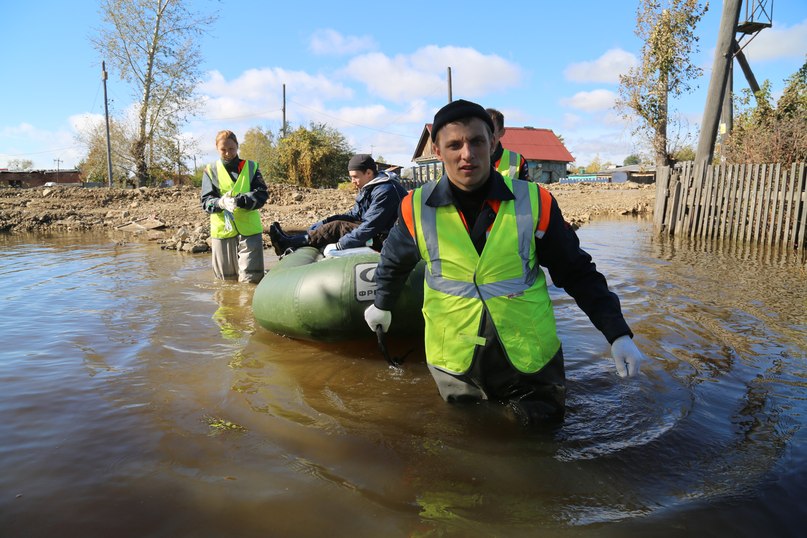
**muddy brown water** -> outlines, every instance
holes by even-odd
[[[610,220],[587,224],[578,233],[615,290],[648,360],[639,379],[619,380],[607,358],[608,345],[566,295],[552,288],[569,377],[569,411],[564,425],[556,431],[525,431],[502,419],[493,405],[449,406],[440,400],[419,349],[408,357],[403,373],[389,369],[372,339],[353,343],[317,344],[288,340],[258,327],[251,314],[252,286],[213,282],[207,256],[189,256],[103,235],[0,236],[0,536],[420,536],[800,536],[807,521],[807,445],[804,425],[807,406],[807,288],[804,265],[786,253],[758,251],[753,247],[667,240],[655,237],[648,221]],[[403,351],[414,342],[396,341],[393,350]]]

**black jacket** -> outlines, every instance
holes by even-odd
[[[618,297],[608,289],[605,277],[597,271],[590,255],[580,248],[579,240],[574,230],[564,219],[556,200],[552,197],[549,226],[542,238],[536,238],[536,249],[539,264],[547,268],[555,286],[563,289],[568,293],[610,343],[619,337],[625,335],[633,336],[622,314]],[[382,249],[380,262],[374,275],[378,286],[375,298],[375,307],[391,311],[409,273],[421,258],[416,244],[405,225],[403,218],[399,216]],[[452,204],[465,211],[466,222],[474,224],[469,234],[478,252],[483,250],[486,240],[486,231],[495,219],[496,213],[488,203],[484,203],[476,215],[468,215],[468,204],[456,198],[463,193],[453,190],[447,177],[443,176],[426,203],[436,207]],[[513,200],[514,196],[499,173],[492,169],[487,188],[486,200]]]

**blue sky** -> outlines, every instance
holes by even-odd
[[[642,46],[634,34],[637,0],[547,2],[534,0],[493,4],[480,2],[428,2],[236,1],[194,0],[195,7],[216,15],[216,21],[200,42],[204,76],[198,90],[206,103],[198,117],[185,126],[184,137],[196,141],[198,165],[215,158],[214,139],[216,131],[227,127],[242,137],[247,128],[258,126],[278,132],[282,121],[282,84],[286,85],[286,118],[292,127],[324,122],[343,133],[355,151],[372,153],[396,164],[409,165],[422,128],[448,99],[447,68],[451,66],[453,99],[464,98],[504,111],[507,126],[547,127],[562,136],[578,164],[587,165],[594,157],[620,164],[626,156],[644,149],[612,107],[621,73],[637,60]],[[101,23],[97,2],[47,0],[35,2],[10,2],[2,7],[5,23],[0,38],[4,49],[0,100],[0,169],[11,159],[31,159],[37,169],[73,168],[87,152],[75,135],[89,124],[103,120],[104,106],[100,56],[89,42]],[[807,50],[807,3],[802,0],[775,0],[772,28],[763,30],[744,50],[758,81],[770,80],[776,95],[782,92],[783,81],[803,64]],[[723,3],[711,2],[709,11],[699,25],[700,49],[693,61],[705,70],[694,93],[672,103],[687,128],[696,131],[701,121]],[[111,115],[123,115],[133,103],[133,92],[111,70],[108,85]],[[748,87],[739,69],[735,69],[735,90]]]

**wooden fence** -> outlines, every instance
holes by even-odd
[[[655,229],[663,234],[747,242],[786,247],[801,250],[803,260],[807,244],[807,168],[803,162],[790,165],[774,164],[708,165],[704,171],[702,166],[688,162],[679,167],[663,167],[658,170],[654,217]]]

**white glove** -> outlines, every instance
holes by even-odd
[[[371,330],[375,331],[376,327],[380,325],[384,333],[387,332],[391,323],[392,315],[390,311],[383,310],[379,309],[373,305],[370,305],[365,311],[364,316],[367,323]]]
[[[326,257],[333,256],[333,255],[336,251],[340,250],[338,243],[333,243],[326,245],[323,250],[323,255]]]
[[[643,360],[643,356],[641,352],[634,343],[630,336],[625,335],[616,339],[611,346],[611,351],[615,364],[617,372],[620,377],[632,377],[639,373],[641,360]]]
[[[222,196],[218,201],[218,206],[222,209],[228,211],[232,213],[236,207],[236,203],[234,198],[228,193]]]

